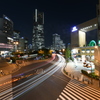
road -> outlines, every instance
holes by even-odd
[[[53,63],[50,67],[46,69],[42,72],[41,72],[34,77],[32,76],[26,78],[28,79],[24,81],[16,86],[13,87],[13,88],[1,93],[0,95],[1,97],[0,99],[3,100],[13,100],[11,99],[18,100],[100,100],[100,91],[97,90],[86,85],[87,84],[82,84],[82,83],[74,79],[71,79],[63,74],[61,70],[65,65],[65,61],[62,56],[58,55],[59,59],[56,63]]]
[[[0,92],[2,92],[10,88],[16,86],[14,85],[18,85],[16,84],[13,82],[12,83],[13,80],[16,81],[16,79],[24,77],[27,75],[31,75],[29,74],[35,75],[36,74],[36,70],[40,68],[41,70],[42,67],[45,68],[45,65],[48,65],[48,68],[51,64],[52,66],[53,61],[52,60],[56,61],[57,59],[57,57],[53,56],[55,57],[49,58],[51,59],[41,60],[34,60],[28,63],[30,63],[30,64],[20,68],[19,70],[14,73],[11,74],[6,76],[0,77]]]
[[[17,98],[14,100],[100,100],[100,91],[97,90],[88,86],[88,85],[82,83],[74,79],[71,79],[64,75],[61,70],[62,70],[62,66],[63,68],[62,64],[61,64],[58,70],[54,73],[48,78],[40,84],[30,90]],[[62,63],[64,63],[63,61]]]
[[[56,71],[58,72],[56,72],[47,79],[37,86],[29,91],[29,92],[26,93],[14,100],[56,100],[59,96],[62,91],[68,83],[70,80],[71,79],[62,74],[61,69],[61,68]]]
[[[50,66],[52,67],[48,67],[48,64],[44,64],[46,65],[42,67],[46,70],[42,72],[44,73],[41,73],[41,72],[34,76],[24,78],[26,79],[28,79],[23,81],[23,79],[21,80],[22,82],[21,83],[18,81],[15,82],[20,83],[19,85],[18,83],[16,87],[16,85],[9,89],[5,91],[2,91],[0,94],[1,97],[2,95],[2,99],[4,98],[7,99],[15,98],[12,96],[12,92],[16,98],[16,95],[17,97],[16,92],[19,96],[20,93],[18,92],[21,87],[22,87],[22,91],[20,92],[24,93],[23,92],[26,88],[27,86],[27,89],[32,86],[33,87],[32,85],[35,84],[34,87],[38,84],[39,84],[43,81],[49,77],[49,75],[51,75],[60,67],[56,68],[57,64],[58,64],[62,61],[59,59],[59,61],[55,63],[54,62],[50,62],[49,66]]]

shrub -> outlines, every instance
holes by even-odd
[[[22,60],[23,58],[14,57],[10,57],[10,58],[12,61],[12,63],[15,63],[17,59],[18,60]]]
[[[99,76],[95,75],[95,73],[88,73],[87,71],[83,70],[81,70],[82,74],[83,74],[89,77],[99,80]]]
[[[83,74],[88,75],[88,72],[84,70],[81,70],[81,71]]]

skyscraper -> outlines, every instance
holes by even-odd
[[[35,10],[34,19],[33,17],[34,21],[33,24],[34,24],[33,28],[33,32],[32,43],[32,48],[35,50],[42,49],[44,46],[44,13],[42,12],[38,12],[36,8]]]
[[[2,18],[0,18],[0,55],[4,54],[4,55],[10,51],[12,51],[13,47],[13,41],[12,37],[13,33],[13,21],[6,16],[4,14]]]
[[[53,48],[54,50],[58,50],[65,49],[65,45],[62,40],[61,41],[60,35],[59,35],[55,33],[54,35],[53,33]]]
[[[8,16],[3,15],[3,18],[0,18],[0,30],[8,36],[11,37],[13,34],[13,24],[12,20],[7,17]]]

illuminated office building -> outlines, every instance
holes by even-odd
[[[60,35],[57,34],[53,34],[53,48],[54,50],[58,50],[65,49],[65,45],[62,40],[61,41]]]
[[[28,39],[23,37],[22,36],[19,40],[18,49],[18,51],[23,52],[27,52],[28,48]]]
[[[11,37],[13,34],[13,24],[12,20],[7,17],[8,16],[3,15],[3,18],[0,18],[0,30],[4,33],[9,37]]]
[[[4,15],[3,14],[3,18],[0,18],[0,31],[2,31],[3,35],[4,33],[7,38],[8,39],[7,44],[13,44],[13,40],[12,35],[13,37],[13,23],[11,19]]]
[[[81,47],[88,46],[88,45],[91,40],[95,40],[97,44],[98,42],[98,37],[97,39],[98,35],[97,29],[98,30],[97,18],[93,18],[95,19],[90,20],[76,26],[72,27],[71,34],[71,45],[72,49],[74,47]]]
[[[97,17],[88,21],[85,22],[73,27],[71,33],[71,46],[74,47],[81,47],[89,45],[88,44],[91,40],[95,40],[98,46],[100,46],[100,0],[98,0],[99,2],[98,6],[97,4],[97,10],[96,8],[97,12]]]
[[[34,19],[33,25],[34,24],[33,28],[33,32],[32,43],[32,48],[35,50],[42,49],[44,46],[44,13],[42,12],[38,12],[36,8],[35,10]]]
[[[20,31],[14,30],[13,33],[13,37],[14,41],[18,41],[20,37]]]
[[[98,0],[99,2],[99,4],[97,6],[97,17],[95,18],[80,24],[76,26],[72,27],[71,34],[71,48],[72,46],[71,54],[74,59],[74,57],[77,58],[75,57],[82,59],[82,61],[86,60],[89,61],[93,61],[93,62],[95,66],[95,74],[100,76],[100,0]],[[91,70],[93,66],[91,64]]]
[[[71,51],[72,57],[76,57],[80,59],[82,59],[83,63],[85,60],[89,61],[93,61],[96,66],[95,65],[95,70],[94,68],[96,75],[98,72],[98,66],[96,65],[97,57],[95,53],[96,53],[95,47],[96,45],[100,46],[99,42],[97,41],[99,41],[98,34],[99,36],[98,29],[98,19],[97,17],[95,18],[90,20],[78,25],[73,27],[71,31],[71,45],[72,49]]]
[[[12,23],[11,18],[10,20],[7,16],[3,15],[3,18],[0,18],[0,55],[5,54],[6,54],[11,50],[13,49],[13,37],[12,39],[13,31],[13,21]]]
[[[13,46],[14,44],[13,49],[14,52],[19,51],[19,43],[20,35],[20,31],[16,30],[13,31],[13,37],[12,35],[13,41]]]

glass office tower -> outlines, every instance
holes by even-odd
[[[33,25],[34,23],[33,29],[33,33],[32,42],[32,46],[33,50],[35,50],[42,49],[44,46],[44,13],[42,12],[38,12],[36,8],[35,10],[34,16],[33,20],[34,19]]]

